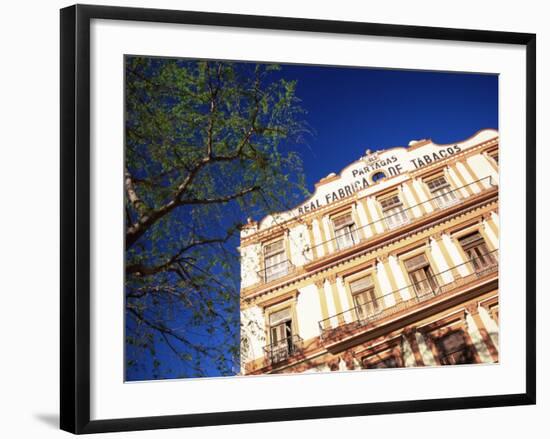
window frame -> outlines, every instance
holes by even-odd
[[[469,341],[469,336],[463,328],[454,328],[449,330],[435,338],[434,342],[438,355],[438,359],[441,366],[451,366],[473,364],[478,364],[474,350],[473,352],[473,347]],[[453,336],[459,334],[462,338],[462,348],[449,352],[444,348],[443,344],[445,339]],[[460,352],[467,355],[472,361],[466,362],[446,362],[446,359],[450,357],[453,358],[453,355]]]
[[[374,277],[374,273],[370,272],[355,278],[348,283],[354,312],[356,321],[365,320],[376,315],[384,309],[383,304],[379,303],[380,299],[377,288],[377,284]],[[367,287],[354,292],[352,286],[353,284],[366,278],[370,278],[370,285]],[[361,318],[357,309],[365,306],[366,304],[367,306],[366,317]],[[363,295],[369,300],[362,304],[357,304],[356,297]],[[375,303],[372,307],[367,305]]]
[[[423,182],[426,186],[431,196],[431,200],[435,202],[436,208],[443,209],[456,204],[460,201],[460,193],[453,186],[451,182],[447,176],[442,172],[439,173],[425,178],[424,177]],[[434,190],[430,185],[432,183],[439,179],[443,179],[445,183],[444,185],[441,185]],[[437,192],[448,187],[448,191],[438,194]],[[446,199],[448,197],[452,199],[447,201],[443,201],[445,196]]]
[[[430,259],[425,251],[422,251],[413,255],[409,255],[403,259],[403,265],[415,294],[418,297],[423,297],[429,295],[436,295],[439,287],[439,283],[435,274],[434,273]],[[408,262],[420,256],[424,257],[424,261],[421,265],[419,264],[413,268],[409,268],[407,265]],[[419,291],[417,284],[425,282],[431,287],[431,291]],[[412,276],[413,273],[417,273],[421,270],[425,278],[417,282],[416,282]]]
[[[474,230],[456,238],[460,247],[467,257],[467,261],[473,268],[474,272],[482,271],[496,265],[496,260],[491,250],[490,250],[485,238],[479,230]],[[475,235],[479,236],[475,241],[469,242],[465,245],[462,241],[474,236]],[[485,263],[483,263],[479,266],[474,260],[479,259],[477,260],[483,261],[484,257],[489,260]],[[472,249],[478,250],[478,256],[472,257],[470,253]],[[484,246],[485,252],[481,253],[479,248]]]
[[[281,278],[290,273],[290,258],[287,250],[286,235],[282,235],[262,243],[261,248],[261,255],[262,261],[261,270],[263,282],[267,283]],[[268,280],[268,269],[272,269],[275,266],[286,263],[284,273],[278,274],[276,270]],[[266,250],[268,246],[273,245],[279,241],[283,244],[280,251],[274,252],[267,255]],[[268,259],[282,254],[283,256],[283,260],[269,266],[267,264]]]
[[[296,351],[299,347],[296,342],[295,338],[299,336],[299,329],[296,309],[297,295],[293,295],[280,302],[264,306],[264,324],[266,337],[265,348],[270,348],[270,356],[273,357],[273,352],[274,344],[281,341],[274,341],[272,333],[272,329],[285,323],[290,320],[290,335],[280,340],[290,339],[291,346],[287,344],[286,358],[279,361],[273,361],[273,358],[269,358],[270,364],[276,364],[286,360],[296,353]],[[271,316],[276,313],[289,308],[289,319],[281,321],[275,325],[271,325]]]
[[[354,246],[358,244],[360,240],[358,232],[358,225],[355,220],[352,210],[346,210],[346,211],[336,214],[330,217],[330,220],[334,237],[335,246],[337,251],[346,249]],[[351,237],[351,244],[340,246],[339,239],[343,237]],[[349,216],[349,222],[337,227],[335,223],[338,220]],[[342,235],[338,236],[338,232],[349,227],[349,231]]]
[[[386,194],[377,198],[377,202],[378,202],[381,210],[382,216],[388,229],[392,230],[409,223],[411,219],[407,212],[404,201],[402,198],[402,194],[397,191],[396,191]],[[384,206],[385,202],[389,202],[392,198],[397,199],[397,202],[390,206],[392,207]],[[397,212],[392,213],[388,215],[387,212],[399,208]],[[393,223],[396,219],[389,220],[389,218],[398,218],[398,217],[402,218],[397,222]]]

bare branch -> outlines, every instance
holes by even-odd
[[[146,204],[139,198],[136,192],[133,180],[131,175],[127,168],[125,170],[125,186],[128,199],[133,207],[140,216],[146,212],[147,208]]]
[[[233,234],[233,230],[230,229],[224,238],[206,238],[191,242],[182,248],[165,262],[155,266],[146,266],[142,264],[132,264],[126,266],[126,275],[130,275],[134,274],[141,277],[151,275],[170,270],[171,267],[181,258],[184,253],[197,246],[208,245],[218,243],[224,243],[228,241]]]

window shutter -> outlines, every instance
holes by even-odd
[[[481,235],[477,232],[474,233],[459,239],[460,244],[464,250],[466,250],[484,243],[484,241]]]
[[[380,200],[380,202],[381,206],[384,211],[397,207],[401,206],[402,204],[400,200],[398,195],[394,195],[387,198]]]
[[[431,192],[437,191],[437,190],[448,187],[449,185],[448,183],[443,176],[439,176],[427,182],[426,183]]]
[[[265,245],[264,249],[264,253],[266,256],[283,251],[284,247],[284,243],[283,240],[279,240]]]
[[[343,226],[352,225],[354,224],[351,213],[347,213],[349,214],[343,215],[333,219],[333,223],[335,228],[337,229],[343,227]]]
[[[440,345],[443,351],[448,354],[455,352],[464,348],[465,346],[465,341],[463,335],[459,332],[454,332],[445,336],[440,340]]]
[[[407,270],[407,271],[411,271],[416,270],[425,266],[429,264],[424,253],[419,255],[405,261],[404,264]]]
[[[355,293],[366,290],[373,287],[374,286],[374,282],[373,281],[372,276],[367,276],[360,279],[350,283],[350,288],[352,293]]]

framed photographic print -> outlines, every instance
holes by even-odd
[[[535,34],[256,16],[78,5],[61,10],[61,428],[74,433],[85,433],[531,404],[535,404]]]

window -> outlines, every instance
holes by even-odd
[[[359,279],[350,283],[350,288],[358,320],[365,320],[377,313],[381,307],[376,297],[375,286],[371,275]]]
[[[371,178],[374,183],[379,181],[385,178],[386,176],[384,172],[379,171],[379,172],[374,173]]]
[[[264,245],[264,272],[265,282],[271,281],[287,274],[289,270],[289,264],[286,256],[284,244],[284,240],[283,239]]]
[[[347,214],[337,217],[332,220],[333,224],[337,248],[340,250],[354,245],[358,242],[358,239],[356,230],[356,226],[352,218],[352,213],[347,213]]]
[[[443,208],[456,203],[458,200],[456,192],[452,190],[450,185],[447,181],[444,176],[439,176],[426,182],[427,185],[432,195],[435,199],[439,207]]]
[[[437,288],[437,283],[425,254],[420,254],[404,262],[408,274],[416,293],[419,297],[434,293]]]
[[[293,336],[291,306],[274,312],[269,315],[269,330],[271,343],[268,348],[268,354],[272,362],[276,363],[285,360],[294,353],[295,347]]]
[[[398,195],[396,194],[379,201],[380,202],[384,217],[389,228],[392,229],[397,227],[408,222],[408,217],[406,212],[403,208],[403,205]]]
[[[493,256],[488,249],[486,244],[479,232],[475,232],[459,239],[459,243],[467,255],[475,270],[475,271],[479,271],[495,265],[495,261]]]
[[[476,362],[474,354],[472,350],[468,345],[462,330],[458,330],[450,333],[440,338],[435,342],[440,356],[439,358],[442,365],[471,364]]]
[[[399,367],[399,365],[396,357],[392,355],[377,361],[363,361],[364,366],[368,369],[394,368]]]

